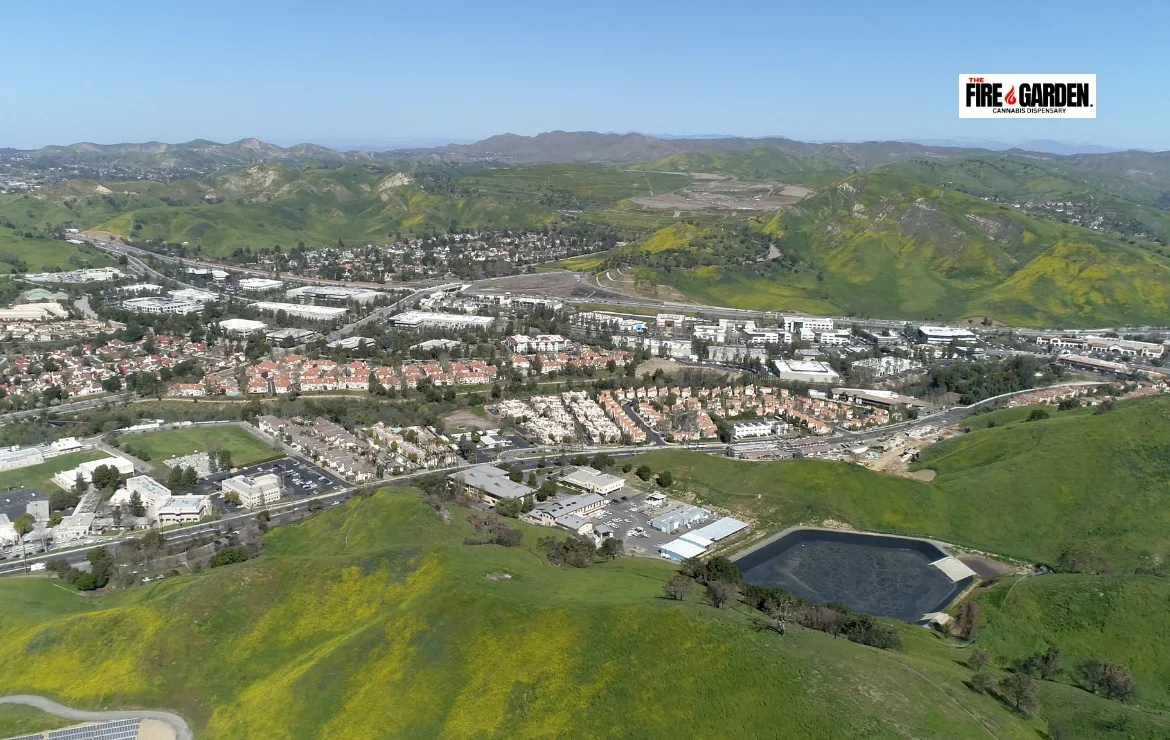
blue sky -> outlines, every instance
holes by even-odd
[[[860,140],[916,138],[1049,139],[1164,150],[1170,147],[1170,97],[1156,78],[1170,69],[1170,6],[1164,3],[996,2],[810,3],[568,2],[378,2],[362,0],[282,3],[48,2],[5,2],[4,84],[0,91],[0,146],[32,147],[52,143],[209,139],[229,141],[249,136],[282,142],[335,140],[366,141],[476,139],[503,132],[532,134],[555,129],[690,134],[781,135],[803,140]],[[957,74],[974,72],[1097,73],[1099,112],[1096,120],[959,120],[957,112]]]

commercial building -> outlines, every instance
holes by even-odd
[[[724,517],[701,528],[694,530],[684,537],[688,539],[696,537],[702,537],[714,542],[718,542],[747,529],[749,525],[739,520],[729,517]]]
[[[125,458],[113,456],[82,463],[76,468],[60,472],[52,478],[53,482],[62,488],[67,490],[72,489],[79,475],[86,484],[92,480],[93,473],[98,467],[105,466],[116,468],[120,475],[132,475],[134,471],[133,463]]]
[[[672,561],[681,562],[693,557],[701,556],[706,550],[706,548],[684,539],[680,538],[665,544],[659,548],[659,555]]]
[[[267,324],[260,321],[233,318],[219,321],[220,328],[229,335],[246,336],[257,333],[264,332],[267,328]]]
[[[620,477],[600,472],[590,466],[582,466],[571,472],[561,477],[560,482],[587,492],[603,495],[608,495],[621,489],[624,485],[624,480]]]
[[[280,478],[274,474],[271,473],[257,476],[250,476],[242,475],[224,480],[221,485],[221,489],[224,494],[233,493],[238,495],[241,506],[250,509],[256,509],[279,501],[282,491]]]
[[[122,302],[122,308],[148,314],[174,314],[183,315],[203,311],[203,303],[171,297],[142,297],[129,299]]]
[[[0,451],[0,471],[11,470],[41,464],[44,460],[43,452],[39,449],[34,447],[32,448],[10,448]]]
[[[494,317],[417,311],[407,311],[389,318],[390,325],[411,328],[435,328],[452,330],[475,329],[486,329],[494,325],[495,321]]]
[[[683,505],[649,521],[651,527],[662,532],[671,533],[681,528],[691,526],[698,522],[704,521],[710,517],[710,512],[702,508],[690,505]]]
[[[817,361],[803,361],[778,359],[773,362],[777,377],[782,380],[820,384],[834,383],[840,381],[840,375],[825,363]]]
[[[0,321],[44,321],[68,318],[68,313],[66,309],[56,302],[43,302],[14,305],[7,308],[0,309]]]
[[[733,436],[734,440],[752,439],[773,436],[787,429],[787,424],[781,421],[749,421],[747,422],[738,422],[733,425]]]
[[[384,294],[378,291],[363,288],[344,286],[330,286],[308,285],[287,290],[285,294],[287,298],[296,300],[303,303],[315,300],[338,303],[346,303],[352,301],[364,305],[372,302]]]
[[[286,315],[316,321],[330,321],[342,318],[348,313],[348,309],[343,307],[320,306],[303,304],[259,301],[251,304],[254,309],[274,313],[283,311]]]
[[[833,388],[831,394],[834,399],[888,410],[899,407],[923,407],[927,404],[915,398],[890,391],[882,390],[843,388]]]
[[[311,330],[292,327],[268,330],[265,335],[269,341],[279,344],[289,341],[296,343],[308,341],[317,337],[318,333]]]
[[[247,292],[265,292],[283,287],[283,281],[277,279],[255,278],[243,278],[238,281],[238,286],[240,290]]]
[[[579,495],[564,497],[539,505],[523,517],[528,521],[545,526],[554,526],[559,525],[571,529],[575,528],[571,525],[577,520],[564,518],[570,516],[583,519],[592,515],[604,508],[607,499],[597,493],[588,493]]]
[[[172,496],[170,489],[148,476],[134,476],[126,480],[125,490],[114,493],[111,503],[117,505],[128,505],[132,499],[133,495],[137,494],[146,512],[146,516],[151,519],[158,519],[158,509],[166,503]]]
[[[969,343],[977,341],[977,336],[969,330],[961,328],[931,325],[923,325],[918,327],[919,336],[925,343],[935,345],[946,345],[952,343]]]
[[[811,341],[815,333],[826,332],[832,332],[834,328],[834,321],[830,318],[785,315],[781,317],[783,329],[804,341]]]
[[[1129,373],[1131,369],[1127,364],[1098,359],[1090,356],[1067,354],[1057,357],[1059,363],[1078,369],[1105,374],[1125,375]]]
[[[219,296],[215,293],[208,291],[190,288],[167,291],[172,298],[194,302],[205,303],[218,302]]]
[[[446,477],[454,484],[459,492],[481,498],[486,503],[493,506],[503,499],[518,499],[534,494],[534,489],[511,480],[506,471],[492,465],[485,464],[476,466],[450,474]]]
[[[211,515],[212,507],[209,495],[191,495],[189,496],[173,496],[157,509],[157,518],[159,525],[164,526],[176,524],[187,524],[196,523]]]

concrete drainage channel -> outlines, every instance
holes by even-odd
[[[174,713],[149,710],[88,711],[72,709],[44,697],[33,695],[12,695],[0,697],[0,704],[21,704],[33,707],[65,719],[88,723],[105,723],[123,720],[139,720],[137,739],[141,740],[192,740],[193,736],[189,726],[183,718]],[[44,737],[51,737],[50,732],[45,732]],[[118,734],[119,738],[125,734]]]

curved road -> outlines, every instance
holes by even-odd
[[[166,724],[174,730],[177,740],[192,740],[193,735],[186,721],[178,715],[170,712],[147,710],[138,710],[88,711],[72,709],[41,696],[33,695],[11,695],[0,697],[0,704],[21,704],[31,706],[46,712],[63,718],[80,722],[107,722],[122,719],[138,718],[155,720]]]

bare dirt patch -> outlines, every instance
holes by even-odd
[[[458,410],[443,418],[443,425],[445,430],[455,432],[462,432],[474,430],[491,430],[498,429],[499,425],[488,419],[467,410]]]
[[[779,182],[742,180],[737,177],[707,173],[690,173],[696,182],[692,185],[670,193],[630,198],[631,202],[651,209],[678,211],[738,211],[745,212],[777,210],[801,201],[816,192],[808,188]]]

